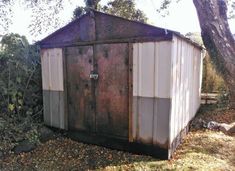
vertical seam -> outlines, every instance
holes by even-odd
[[[155,81],[156,77],[155,79],[156,71],[156,63],[155,65],[156,59],[156,47],[155,42],[153,42],[154,48],[154,57],[153,61],[154,59],[153,64],[153,113],[152,128],[152,144],[154,144],[154,131],[155,125],[154,127],[155,121],[155,83],[156,79]]]

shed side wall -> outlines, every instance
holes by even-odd
[[[133,102],[132,133],[134,141],[155,145],[157,145],[166,149],[168,148],[169,130],[169,115],[171,103],[170,84],[171,73],[170,69],[171,63],[171,48],[172,44],[171,41],[164,41],[160,42],[136,43],[133,46]]]
[[[42,77],[43,89],[43,95],[44,117],[44,121],[46,125],[58,128],[65,129],[65,125],[66,125],[65,121],[64,108],[64,90],[63,69],[63,60],[62,49],[58,48],[53,48],[55,49],[42,49],[41,54]]]
[[[202,58],[200,49],[192,45],[180,38],[174,36],[173,40],[172,53],[172,71],[171,84],[172,86],[171,91],[172,101],[170,119],[170,146],[171,144],[170,155],[174,151],[178,144],[180,143],[181,139],[182,130],[186,130],[187,126],[189,122],[195,115],[200,105],[202,70]]]

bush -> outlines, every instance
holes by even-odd
[[[202,92],[205,93],[212,93],[214,92],[221,93],[227,90],[226,89],[225,83],[223,79],[216,70],[211,60],[209,55],[207,54],[205,58],[204,57],[203,66],[203,71],[202,88]]]
[[[33,142],[38,143],[38,133],[37,131],[38,127],[42,121],[42,112],[43,107],[42,104],[41,71],[39,49],[36,45],[30,45],[25,37],[17,34],[8,34],[3,37],[1,41],[0,52],[0,150],[9,150],[16,144],[20,141],[27,139]]]
[[[25,37],[17,34],[10,34],[4,36],[1,41],[2,47],[0,54],[0,99],[1,97],[0,106],[0,112],[9,115],[7,116],[18,118],[16,119],[21,120],[26,117],[37,117],[40,121],[42,110],[42,100],[41,79],[40,60],[38,47],[34,45],[30,45]]]

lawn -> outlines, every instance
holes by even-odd
[[[34,151],[27,153],[22,153],[18,155],[10,154],[0,161],[0,170],[7,170],[5,171],[14,170],[105,170],[110,171],[115,170],[235,170],[235,136],[227,135],[221,132],[213,131],[202,129],[192,129],[178,148],[172,159],[168,161],[161,161],[148,156],[136,155],[120,151],[113,150],[93,145],[89,145],[74,141],[62,136],[60,136],[43,144],[40,144]],[[195,119],[201,118],[208,121],[212,119],[216,121],[229,123],[235,121],[235,111],[231,110],[217,110],[213,111],[202,111]]]

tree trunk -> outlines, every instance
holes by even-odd
[[[193,0],[194,4],[196,8],[200,24],[201,29],[201,33],[204,44],[207,50],[215,64],[217,69],[222,75],[228,87],[230,95],[229,94],[230,100],[230,107],[235,109],[235,41],[229,27],[227,16],[227,7],[226,0]]]

